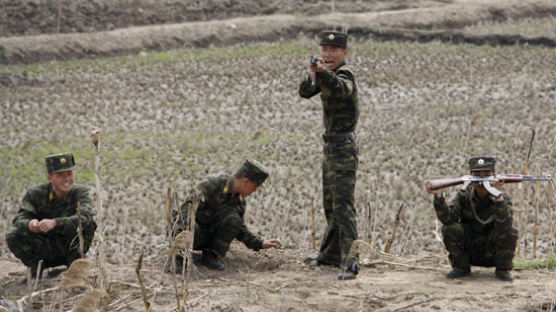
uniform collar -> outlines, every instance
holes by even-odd
[[[222,191],[222,194],[226,196],[233,197],[238,197],[240,201],[243,201],[243,196],[240,194],[233,195],[233,184],[234,178],[233,180],[233,175],[232,175],[228,177],[225,185]]]
[[[71,190],[66,194],[65,195],[62,199],[58,199],[57,194],[56,196],[55,190],[52,183],[49,183],[48,190],[48,202],[51,203],[57,200],[66,201],[70,202],[70,197],[69,195],[71,191]]]

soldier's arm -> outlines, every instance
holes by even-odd
[[[464,196],[459,190],[457,194],[450,202],[450,204],[447,204],[444,196],[438,197],[435,196],[433,202],[436,214],[441,223],[445,225],[448,225],[452,224],[460,219]]]
[[[513,219],[512,214],[512,203],[511,199],[507,194],[503,194],[503,201],[495,201],[493,206],[494,210],[495,217],[495,221],[494,225],[496,230],[501,236],[505,235],[511,231]]]
[[[12,223],[14,227],[18,229],[23,228],[28,228],[28,223],[32,220],[37,218],[36,213],[36,209],[35,207],[36,203],[33,197],[31,192],[27,192],[24,197],[22,201],[22,205],[19,210],[17,214],[14,218]]]
[[[354,75],[352,71],[348,69],[340,69],[337,74],[327,68],[326,70],[318,74],[321,83],[328,89],[329,89],[334,97],[341,98],[343,99],[348,97],[352,94],[354,87],[354,83],[355,79]]]
[[[299,87],[299,95],[303,98],[310,98],[315,95],[321,92],[320,88],[317,83],[317,85],[316,86],[312,86],[312,81],[309,76],[306,79],[302,81]]]
[[[249,248],[254,250],[257,251],[263,248],[263,239],[249,231],[245,224],[243,224],[236,238],[237,239],[242,242]]]
[[[77,206],[75,206],[76,212],[75,214],[70,216],[62,217],[55,218],[56,222],[56,226],[53,231],[62,232],[69,230],[78,229],[79,219],[81,219],[82,226],[83,228],[87,227],[94,222],[94,213],[93,204],[87,189],[83,187],[75,187],[72,191],[71,197],[72,202],[76,202],[79,206],[79,217],[77,211]]]

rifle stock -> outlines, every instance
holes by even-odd
[[[431,190],[436,190],[460,184],[462,184],[466,181],[461,177],[457,177],[459,178],[453,178],[437,179],[426,181],[426,186]]]

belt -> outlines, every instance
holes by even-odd
[[[354,142],[356,137],[354,132],[347,132],[349,133],[345,133],[331,134],[327,135],[323,134],[322,137],[325,143],[335,143],[350,142],[348,141]]]

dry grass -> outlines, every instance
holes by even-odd
[[[88,312],[99,311],[96,307],[96,303],[101,299],[109,295],[102,289],[92,289],[87,291],[85,295],[79,302],[76,306],[73,311],[76,312]]]

